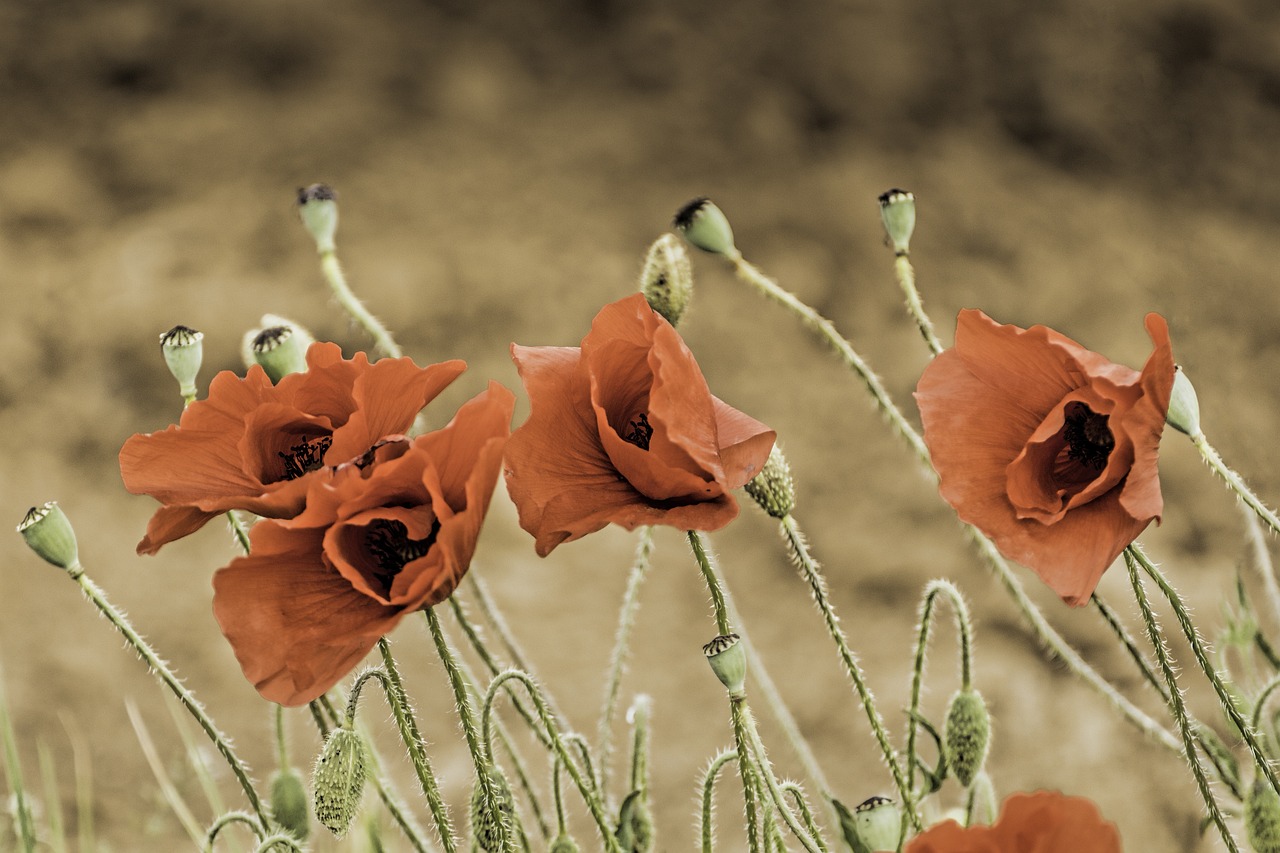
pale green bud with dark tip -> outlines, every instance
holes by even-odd
[[[707,197],[699,197],[692,200],[679,209],[673,220],[673,226],[689,243],[702,250],[716,254],[729,255],[736,253],[734,239],[731,227],[723,212]]]
[[[1166,422],[1171,426],[1189,436],[1195,438],[1201,435],[1199,402],[1195,389],[1181,366],[1176,366],[1169,407],[1166,416]]]
[[[713,671],[732,696],[741,695],[744,690],[747,671],[747,659],[745,650],[741,644],[739,635],[732,633],[716,637],[702,648]]]
[[[202,365],[202,347],[203,333],[182,325],[178,325],[159,336],[163,357],[171,373],[178,382],[182,396],[192,399],[196,394],[195,380]]]
[[[775,518],[782,519],[790,515],[795,507],[794,483],[788,463],[779,447],[775,444],[764,466],[758,475],[745,485],[745,490],[766,513]]]
[[[648,250],[641,275],[640,288],[650,306],[674,326],[678,324],[690,303],[693,292],[693,281],[692,266],[685,246],[675,235],[668,233],[658,238]]]
[[[853,816],[854,831],[858,840],[869,853],[877,853],[896,850],[901,827],[901,812],[894,800],[881,796],[873,796],[856,807]]]
[[[334,251],[336,230],[338,222],[338,211],[336,201],[336,193],[329,185],[317,183],[298,190],[297,198],[300,216],[304,225],[316,243],[317,249],[321,253]]]
[[[16,529],[24,538],[28,546],[39,556],[48,562],[63,569],[78,573],[80,569],[77,540],[70,521],[55,501],[49,501],[38,507],[31,508]]]
[[[300,773],[294,768],[286,768],[273,773],[270,782],[270,800],[272,819],[299,840],[304,840],[310,835],[308,798],[303,779]]]
[[[895,188],[887,191],[879,196],[881,218],[887,234],[896,254],[907,254],[909,250],[909,242],[915,227],[916,217],[915,202],[913,194],[907,191]]]
[[[260,364],[273,383],[278,383],[283,377],[292,373],[305,372],[307,368],[306,354],[314,339],[305,328],[284,318],[266,314],[263,318],[265,327],[255,332],[251,338],[247,338],[247,349],[253,363]]]
[[[505,835],[514,849],[518,831],[515,821],[514,799],[508,782],[502,771],[495,765],[488,768],[497,799],[495,803],[487,804],[484,788],[478,780],[473,787],[470,803],[470,820],[472,832],[473,848],[488,853],[496,853],[502,848],[501,840]],[[502,828],[495,822],[502,821]]]
[[[984,701],[980,693],[972,689],[965,689],[956,693],[951,700],[944,727],[944,746],[948,766],[963,786],[968,787],[982,768],[988,750],[990,734],[990,718]]]
[[[648,853],[654,849],[655,828],[651,812],[643,793],[637,790],[630,793],[624,800],[620,808],[619,826],[615,834],[623,853]]]
[[[367,776],[365,748],[359,735],[351,729],[340,727],[330,733],[318,758],[313,775],[314,809],[317,819],[336,836],[341,837],[346,834],[358,810]]]
[[[553,841],[548,849],[548,853],[580,853],[580,848],[570,835],[566,834],[561,834]]]
[[[1259,773],[1246,797],[1244,818],[1248,840],[1255,853],[1280,853],[1280,797],[1265,777]]]

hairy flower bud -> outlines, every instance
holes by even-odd
[[[294,767],[280,769],[272,775],[270,782],[270,797],[271,813],[274,821],[299,840],[305,840],[309,834],[309,813],[307,792],[301,775]]]
[[[916,218],[915,202],[913,194],[907,191],[895,188],[887,191],[879,196],[881,219],[896,254],[907,254],[909,250],[909,242],[914,229]]]
[[[693,290],[692,266],[685,246],[675,235],[668,233],[658,238],[651,246],[647,253],[640,281],[640,289],[650,306],[674,326],[678,324],[691,301]]]
[[[1245,801],[1245,824],[1249,844],[1256,853],[1280,853],[1280,798],[1264,775],[1259,774],[1252,786]]]
[[[742,646],[739,635],[732,634],[718,636],[702,647],[703,651],[713,671],[732,696],[743,694],[747,669],[747,660],[745,650]]]
[[[40,506],[31,508],[16,529],[24,538],[28,546],[39,556],[50,563],[78,575],[81,571],[78,556],[78,547],[74,531],[68,518],[55,501],[49,501]]]
[[[732,229],[725,215],[709,198],[699,197],[688,202],[674,215],[673,226],[687,241],[698,248],[715,254],[730,255],[736,252]]]
[[[765,464],[758,475],[745,485],[744,489],[767,514],[781,520],[791,514],[795,506],[794,482],[787,461],[780,448],[775,444]]]
[[[980,693],[972,689],[965,689],[956,693],[951,700],[944,727],[944,745],[947,763],[961,784],[968,787],[982,768],[989,747],[990,722],[985,703]]]
[[[654,849],[655,828],[651,812],[643,793],[637,790],[630,793],[624,800],[620,808],[619,824],[615,835],[623,853],[648,853]]]
[[[494,764],[488,768],[497,799],[497,803],[487,804],[484,787],[478,780],[473,787],[470,803],[470,821],[475,848],[486,853],[496,853],[502,849],[502,837],[513,840],[517,832],[515,821],[514,799],[506,775]],[[502,827],[498,826],[497,821],[502,821]]]
[[[338,220],[338,211],[336,201],[336,193],[329,185],[317,183],[298,190],[297,197],[300,216],[304,225],[314,240],[320,253],[335,251],[335,237]]]
[[[1199,403],[1195,388],[1181,367],[1177,366],[1175,371],[1169,406],[1166,415],[1166,422],[1171,426],[1189,436],[1195,438],[1201,435]]]
[[[163,357],[171,373],[178,382],[180,392],[184,398],[195,398],[196,392],[195,380],[202,364],[202,347],[203,333],[182,325],[178,325],[159,336]]]
[[[314,809],[317,819],[336,836],[341,837],[346,834],[358,810],[367,774],[365,750],[359,734],[350,729],[341,726],[330,733],[315,766],[313,777]]]

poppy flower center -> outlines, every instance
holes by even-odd
[[[365,527],[364,544],[377,567],[370,574],[383,588],[382,593],[388,596],[394,579],[407,564],[426,555],[436,540],[440,527],[439,521],[435,521],[428,536],[422,539],[410,539],[405,524],[395,519],[376,519]]]
[[[304,438],[298,444],[292,445],[287,453],[282,451],[276,451],[284,465],[283,480],[293,480],[322,467],[324,455],[332,444],[332,436],[324,435],[311,438]]]
[[[627,422],[627,430],[621,433],[622,439],[646,451],[650,448],[650,440],[654,431],[648,420],[646,412],[642,412]]]
[[[1095,471],[1102,471],[1115,445],[1115,440],[1108,426],[1109,416],[1096,413],[1083,403],[1077,401],[1069,404],[1065,412],[1063,437],[1067,445],[1067,458]]]

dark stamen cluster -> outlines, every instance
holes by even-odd
[[[402,522],[392,519],[377,519],[366,527],[365,545],[381,570],[373,572],[373,577],[382,585],[384,593],[388,592],[396,575],[409,563],[426,555],[435,541],[440,528],[439,521],[435,522],[429,535],[423,539],[409,539],[406,526]]]
[[[1066,413],[1064,431],[1063,435],[1068,445],[1068,458],[1096,471],[1103,469],[1115,444],[1113,436],[1108,426],[1109,416],[1095,413],[1086,404],[1075,402],[1070,405]]]
[[[291,480],[296,479],[311,471],[319,469],[323,464],[323,458],[332,443],[332,436],[322,436],[312,439],[306,439],[291,447],[289,453],[280,452],[276,454],[284,461],[284,480]]]
[[[647,413],[640,413],[637,418],[628,422],[629,431],[621,435],[624,440],[646,451],[649,449],[651,437],[654,431],[647,418]]]

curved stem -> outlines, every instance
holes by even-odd
[[[895,253],[894,270],[897,281],[904,294],[908,311],[916,323],[926,344],[935,356],[941,353],[943,348],[935,332],[932,322],[924,310],[922,302],[915,284],[915,273],[906,250]]]
[[[606,684],[605,697],[598,726],[598,743],[600,787],[607,797],[612,746],[612,727],[622,680],[628,655],[631,632],[639,605],[639,593],[650,567],[653,544],[653,529],[649,525],[641,528],[636,549],[636,555],[629,576],[621,610],[619,616]]]
[[[342,308],[363,328],[373,337],[377,345],[385,355],[395,358],[402,357],[402,352],[384,325],[367,310],[348,285],[334,249],[327,249],[319,252],[321,269],[324,277]]]
[[[1170,701],[1169,705],[1182,738],[1182,751],[1190,767],[1198,789],[1209,813],[1229,851],[1237,853],[1239,849],[1227,826],[1198,758],[1184,701],[1164,638],[1160,631],[1137,569],[1137,562],[1134,549],[1128,548],[1124,553],[1131,583],[1148,635],[1164,677]]]
[[[1257,696],[1253,713],[1251,717],[1251,725],[1254,730],[1260,730],[1260,723],[1265,704],[1276,689],[1280,687],[1280,675],[1272,677],[1262,689]]]
[[[1218,453],[1208,442],[1202,431],[1191,438],[1193,444],[1210,467],[1227,485],[1270,529],[1273,534],[1280,534],[1280,521],[1275,512],[1265,505],[1262,501],[1245,483],[1241,476],[1227,466]]]
[[[935,602],[940,595],[950,601],[955,618],[959,637],[962,689],[967,690],[971,688],[972,648],[970,620],[966,603],[958,590],[951,582],[939,579],[927,584],[921,605],[917,642],[914,659],[910,701],[906,757],[909,790],[914,790],[915,771],[917,764],[917,743],[920,697],[926,662],[926,654]]]
[[[828,850],[823,840],[813,815],[806,801],[803,791],[799,785],[794,782],[783,782],[780,787],[783,793],[791,795],[795,803],[796,810],[800,813],[800,817],[810,835],[824,852]]]
[[[700,835],[702,853],[713,853],[714,831],[713,817],[714,795],[714,789],[719,773],[725,764],[738,759],[738,753],[734,751],[723,751],[713,758],[706,770],[701,788],[701,816]]]
[[[734,697],[730,696],[730,700],[732,724],[740,778],[743,786],[744,802],[744,813],[750,853],[760,853],[761,849],[757,794],[758,783],[756,767],[750,744],[750,736],[747,730],[744,702],[745,696]]]
[[[292,835],[286,832],[277,832],[264,838],[254,850],[254,853],[267,853],[274,850],[283,849],[295,851],[302,853],[304,849]]]
[[[754,763],[769,793],[774,809],[781,814],[785,823],[808,853],[825,853],[826,848],[809,835],[805,828],[800,823],[788,805],[773,770],[753,717],[747,704],[745,696],[731,697],[731,701],[740,711],[747,739],[754,758]]]
[[[214,821],[206,832],[204,850],[208,853],[212,853],[218,834],[228,826],[234,823],[242,823],[248,826],[258,839],[263,838],[263,829],[249,813],[237,810],[222,815]]]
[[[793,563],[800,571],[809,586],[815,602],[822,615],[848,677],[854,686],[882,755],[902,799],[904,812],[909,815],[913,826],[919,831],[923,826],[916,811],[911,785],[903,772],[884,726],[884,722],[857,658],[850,646],[829,598],[825,580],[817,562],[810,553],[805,538],[792,515],[787,515],[779,522]]]

